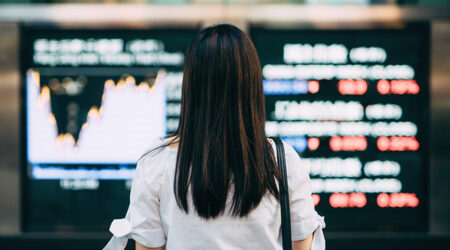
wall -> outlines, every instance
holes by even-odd
[[[450,232],[450,140],[450,21],[438,21],[433,23],[432,29],[431,68],[431,137],[432,144],[431,149],[430,190],[430,208],[431,212],[430,219],[430,228],[432,232]]]
[[[19,199],[20,195],[19,186],[19,121],[19,84],[18,61],[18,26],[14,23],[0,23],[0,205],[0,234],[11,234],[19,232]]]

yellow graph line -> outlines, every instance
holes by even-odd
[[[29,69],[28,74],[32,77],[34,82],[40,90],[40,93],[38,97],[38,101],[37,106],[42,110],[47,106],[49,109],[49,115],[48,120],[50,125],[54,126],[58,135],[56,141],[58,148],[68,144],[70,145],[74,145],[75,151],[77,148],[78,140],[76,141],[73,135],[69,133],[62,134],[58,134],[57,125],[56,127],[57,122],[54,115],[51,111],[51,100],[50,96],[51,92],[50,88],[47,86],[40,87],[40,76],[39,72]],[[143,81],[138,85],[136,85],[136,79],[132,76],[128,76],[124,79],[118,80],[117,84],[111,79],[106,80],[104,86],[104,90],[107,89],[118,90],[126,88],[128,86],[132,86],[136,89],[141,92],[146,92],[150,94],[154,92],[156,86],[160,84],[161,77],[165,74],[164,70],[159,70],[156,77],[154,84],[150,87],[148,82]],[[88,112],[86,122],[82,124],[78,139],[81,138],[83,131],[87,129],[89,120],[96,120],[101,119],[103,111],[103,104],[105,96],[105,90],[102,96],[102,103],[98,109],[96,106],[91,107]]]

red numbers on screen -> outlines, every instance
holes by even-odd
[[[377,197],[376,202],[379,207],[384,208],[390,208],[417,207],[419,204],[419,200],[415,193],[393,193],[389,194],[385,193],[380,193]],[[367,202],[366,193],[334,193],[330,195],[329,200],[331,207],[336,208],[361,208],[366,206]],[[318,204],[320,200],[320,196],[317,194],[312,194],[314,205]]]
[[[312,199],[315,207],[316,206],[317,206],[320,201],[320,196],[317,194],[312,194]]]
[[[383,80],[379,80],[377,84],[377,89],[379,93],[383,95],[392,94],[402,95],[403,94],[418,94],[420,90],[419,86],[415,80],[393,80],[389,81],[384,79]]]
[[[341,208],[348,207],[349,199],[349,195],[344,193],[334,193],[330,196],[329,200],[330,204],[333,208],[336,208],[340,207]]]
[[[379,93],[385,95],[385,94],[389,94],[390,92],[390,82],[386,80],[379,80],[377,84],[377,89]]]
[[[318,138],[314,137],[307,139],[307,144],[308,148],[310,151],[314,151],[318,148],[320,144],[320,140]]]
[[[308,91],[313,94],[314,94],[318,92],[320,87],[319,82],[314,80],[310,80],[312,81],[308,81]]]
[[[355,80],[347,79],[343,79],[345,80],[340,80],[338,83],[338,91],[343,95],[362,95],[366,93],[368,86],[366,81],[361,79]]]
[[[363,193],[348,193],[350,194],[342,193],[332,193],[329,199],[330,205],[334,208],[346,208],[353,207],[360,208],[364,207],[367,203],[366,195]]]
[[[367,146],[367,141],[365,137],[363,136],[345,136],[343,137],[335,136],[330,139],[330,140],[329,144],[332,151],[362,151],[366,150]]]
[[[398,136],[388,137],[383,136],[378,138],[377,143],[377,148],[381,151],[416,151],[418,150],[420,145],[416,138],[414,137],[396,137]]]
[[[380,193],[377,197],[377,205],[380,207],[388,207],[392,208],[397,207],[417,207],[419,203],[419,199],[417,198],[415,193],[394,193],[388,194],[384,193]]]

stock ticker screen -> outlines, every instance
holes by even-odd
[[[391,28],[353,30],[271,29],[252,25],[249,32],[258,51],[263,71],[267,118],[266,131],[268,136],[278,136],[294,147],[302,159],[302,167],[309,168],[316,208],[326,219],[328,230],[426,230],[429,107],[428,86],[429,28],[427,24],[410,24]],[[40,25],[23,25],[21,33],[21,68],[23,80],[23,117],[22,122],[24,162],[23,181],[23,223],[25,231],[49,231],[106,230],[113,218],[123,218],[129,203],[129,192],[136,162],[148,148],[151,141],[177,130],[180,108],[182,73],[185,50],[199,30],[195,28],[102,29],[82,29]]]
[[[31,25],[23,25],[22,30],[22,72],[24,88],[24,104],[23,131],[25,135],[24,150],[26,156],[23,179],[24,230],[36,231],[106,230],[113,218],[121,218],[125,215],[129,200],[129,191],[137,160],[147,151],[152,141],[177,130],[181,93],[182,72],[185,49],[198,32],[198,28],[156,28],[129,30],[125,29],[78,29]]]
[[[250,35],[258,51],[262,67],[267,117],[266,130],[267,136],[279,136],[292,146],[302,158],[302,167],[309,170],[312,186],[313,200],[319,213],[325,216],[328,230],[387,230],[418,231],[427,229],[427,184],[429,161],[428,152],[429,116],[429,26],[425,22],[385,28],[335,30],[313,29],[275,29],[256,25],[250,28]]]

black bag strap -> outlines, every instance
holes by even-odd
[[[277,163],[280,173],[282,177],[282,181],[285,188],[282,188],[282,185],[280,185],[280,193],[281,217],[282,221],[281,222],[282,238],[283,250],[292,250],[291,230],[290,209],[288,187],[288,181],[287,176],[285,156],[285,152],[283,144],[281,140],[277,137],[270,138],[275,142],[277,155]]]

